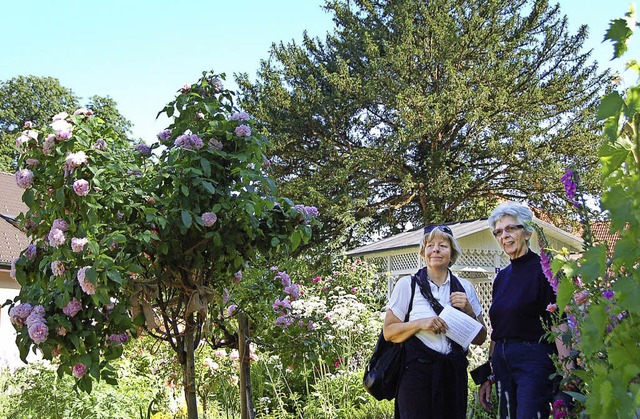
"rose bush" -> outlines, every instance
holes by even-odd
[[[256,121],[233,108],[233,92],[223,89],[223,76],[206,71],[197,83],[183,86],[175,99],[162,110],[174,121],[158,135],[158,142],[149,146],[122,141],[104,122],[85,109],[54,116],[49,127],[27,127],[16,142],[21,152],[16,182],[24,189],[23,199],[30,209],[19,220],[33,242],[12,265],[12,273],[21,286],[20,294],[10,305],[11,318],[18,332],[17,342],[24,360],[29,350],[39,351],[45,359],[56,359],[59,373],[74,374],[79,388],[90,392],[93,380],[116,381],[110,361],[122,355],[122,343],[144,331],[172,346],[183,369],[185,394],[190,416],[195,418],[194,351],[206,333],[214,346],[233,345],[235,331],[225,328],[225,290],[241,278],[242,271],[257,254],[286,253],[309,239],[316,218],[306,208],[276,195],[275,184],[265,171],[267,140],[252,128]]]

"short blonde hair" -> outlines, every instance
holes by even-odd
[[[449,266],[453,266],[462,252],[460,245],[454,237],[449,227],[445,226],[427,226],[422,238],[420,248],[420,255],[424,257],[424,253],[426,248],[427,243],[433,240],[437,237],[440,238],[444,238],[448,240],[451,246],[451,258]]]

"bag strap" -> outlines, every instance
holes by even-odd
[[[405,316],[404,322],[408,322],[409,320],[410,313],[412,309],[414,296],[415,294],[416,283],[417,281],[416,277],[412,275],[411,280],[411,295],[409,304],[407,312]]]

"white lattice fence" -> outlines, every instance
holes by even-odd
[[[419,260],[416,252],[411,253],[404,253],[391,256],[391,272],[398,271],[410,270],[414,271],[419,268],[418,263]]]

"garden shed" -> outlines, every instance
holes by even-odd
[[[491,301],[492,282],[497,272],[509,264],[509,259],[493,236],[486,218],[447,223],[462,248],[462,254],[451,269],[454,274],[473,283],[483,308],[483,316],[488,320],[488,311]],[[392,236],[348,251],[346,255],[352,258],[360,258],[378,267],[380,273],[389,275],[388,292],[390,293],[396,280],[402,276],[415,273],[424,264],[419,254],[420,241],[422,237],[423,227]],[[534,222],[541,227],[551,248],[560,249],[564,247],[574,254],[582,251],[583,239],[534,217]],[[531,249],[539,254],[540,249],[535,231],[530,242]]]

